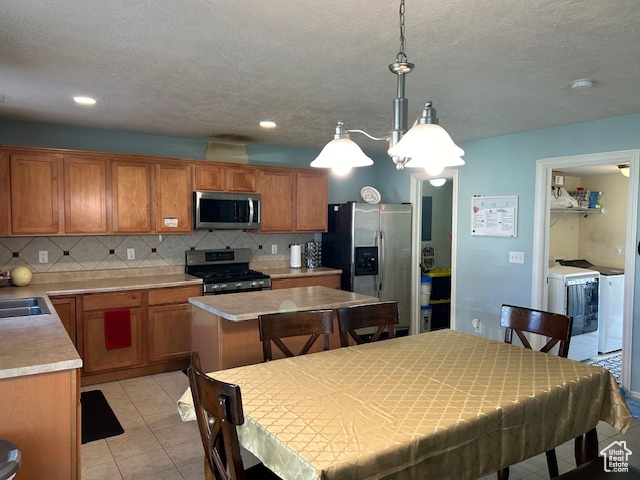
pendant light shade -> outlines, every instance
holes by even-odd
[[[620,170],[620,172],[623,176],[628,177],[629,177],[630,173],[630,169],[629,165],[619,165],[618,167]]]
[[[372,165],[374,163],[372,159],[365,154],[357,144],[350,139],[347,131],[343,124],[339,122],[336,128],[334,139],[327,144],[321,151],[319,155],[311,162],[310,166],[317,168],[329,168],[339,175],[346,175],[353,167],[360,167]]]
[[[433,157],[442,158],[446,164],[445,166],[464,165],[464,161],[460,157],[464,156],[464,151],[454,143],[450,136],[443,128],[436,124],[417,124],[410,129],[395,146],[388,149],[389,156],[397,156],[415,159],[419,157]],[[410,166],[411,161],[409,161],[406,166]],[[447,162],[455,162],[454,164]]]

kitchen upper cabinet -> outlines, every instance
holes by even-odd
[[[151,201],[151,182],[152,162],[145,162],[112,161],[112,189],[111,189],[113,208],[112,214],[113,232],[120,233],[148,233],[152,231]]]
[[[68,156],[63,159],[64,175],[64,233],[87,233],[102,234],[107,233],[107,160],[98,158]]]
[[[59,189],[60,163],[55,155],[35,153],[10,154],[10,193],[11,215],[11,234],[57,234],[59,230],[59,219],[60,215],[59,204]]]
[[[327,231],[328,223],[328,175],[325,173],[315,173],[299,172],[295,174],[296,180],[296,199],[295,204],[296,208],[295,225],[296,231],[307,231],[314,232]]]
[[[191,166],[180,164],[155,164],[155,179],[156,195],[155,214],[156,231],[169,233],[188,232],[192,231],[192,199]]]
[[[247,192],[251,193],[257,191],[257,169],[251,167],[207,164],[195,165],[195,185],[197,191],[242,192]]]
[[[261,209],[261,232],[286,232],[294,230],[294,173],[284,170],[267,169],[260,171],[260,192],[262,200]]]

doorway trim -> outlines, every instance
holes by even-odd
[[[546,281],[548,273],[550,200],[552,170],[565,168],[608,164],[617,165],[629,162],[630,168],[628,191],[628,203],[626,225],[624,310],[623,325],[622,373],[621,384],[630,391],[632,356],[632,344],[635,278],[635,272],[638,205],[638,192],[640,160],[640,149],[538,159],[536,163],[536,174],[532,265],[532,278],[531,301],[532,308],[543,309],[547,308],[547,296]]]
[[[434,177],[422,172],[412,174],[410,185],[410,199],[412,206],[412,228],[411,277],[411,299],[410,334],[420,333],[420,298],[419,294],[421,281],[421,229],[422,207],[422,183]],[[458,184],[458,169],[450,169],[437,176],[437,178],[446,178],[452,181],[452,219],[451,270],[451,302],[450,307],[451,329],[455,329],[455,318],[456,292],[455,279],[457,248]]]

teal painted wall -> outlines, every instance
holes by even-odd
[[[481,140],[460,144],[465,151],[466,165],[459,168],[458,224],[456,285],[457,291],[456,315],[457,329],[471,333],[471,320],[478,317],[483,323],[483,336],[500,340],[504,337],[499,325],[499,309],[504,302],[527,306],[531,303],[534,197],[536,160],[543,158],[635,149],[640,149],[640,115],[636,114],[598,121]],[[492,195],[518,195],[518,238],[474,237],[470,235],[470,206],[472,196],[477,194]],[[396,172],[391,160],[384,162],[376,161],[378,177],[375,187],[379,189],[386,202],[409,202],[410,171]],[[634,310],[633,358],[640,359],[640,288],[636,287]],[[525,265],[508,264],[508,253],[512,250],[525,252]],[[632,390],[640,392],[640,367],[632,370]],[[640,286],[640,262],[636,256],[636,286]]]

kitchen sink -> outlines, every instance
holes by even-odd
[[[4,299],[0,301],[0,318],[8,318],[24,316],[31,316],[36,315],[49,314],[50,312],[43,297],[30,297],[28,298]]]

